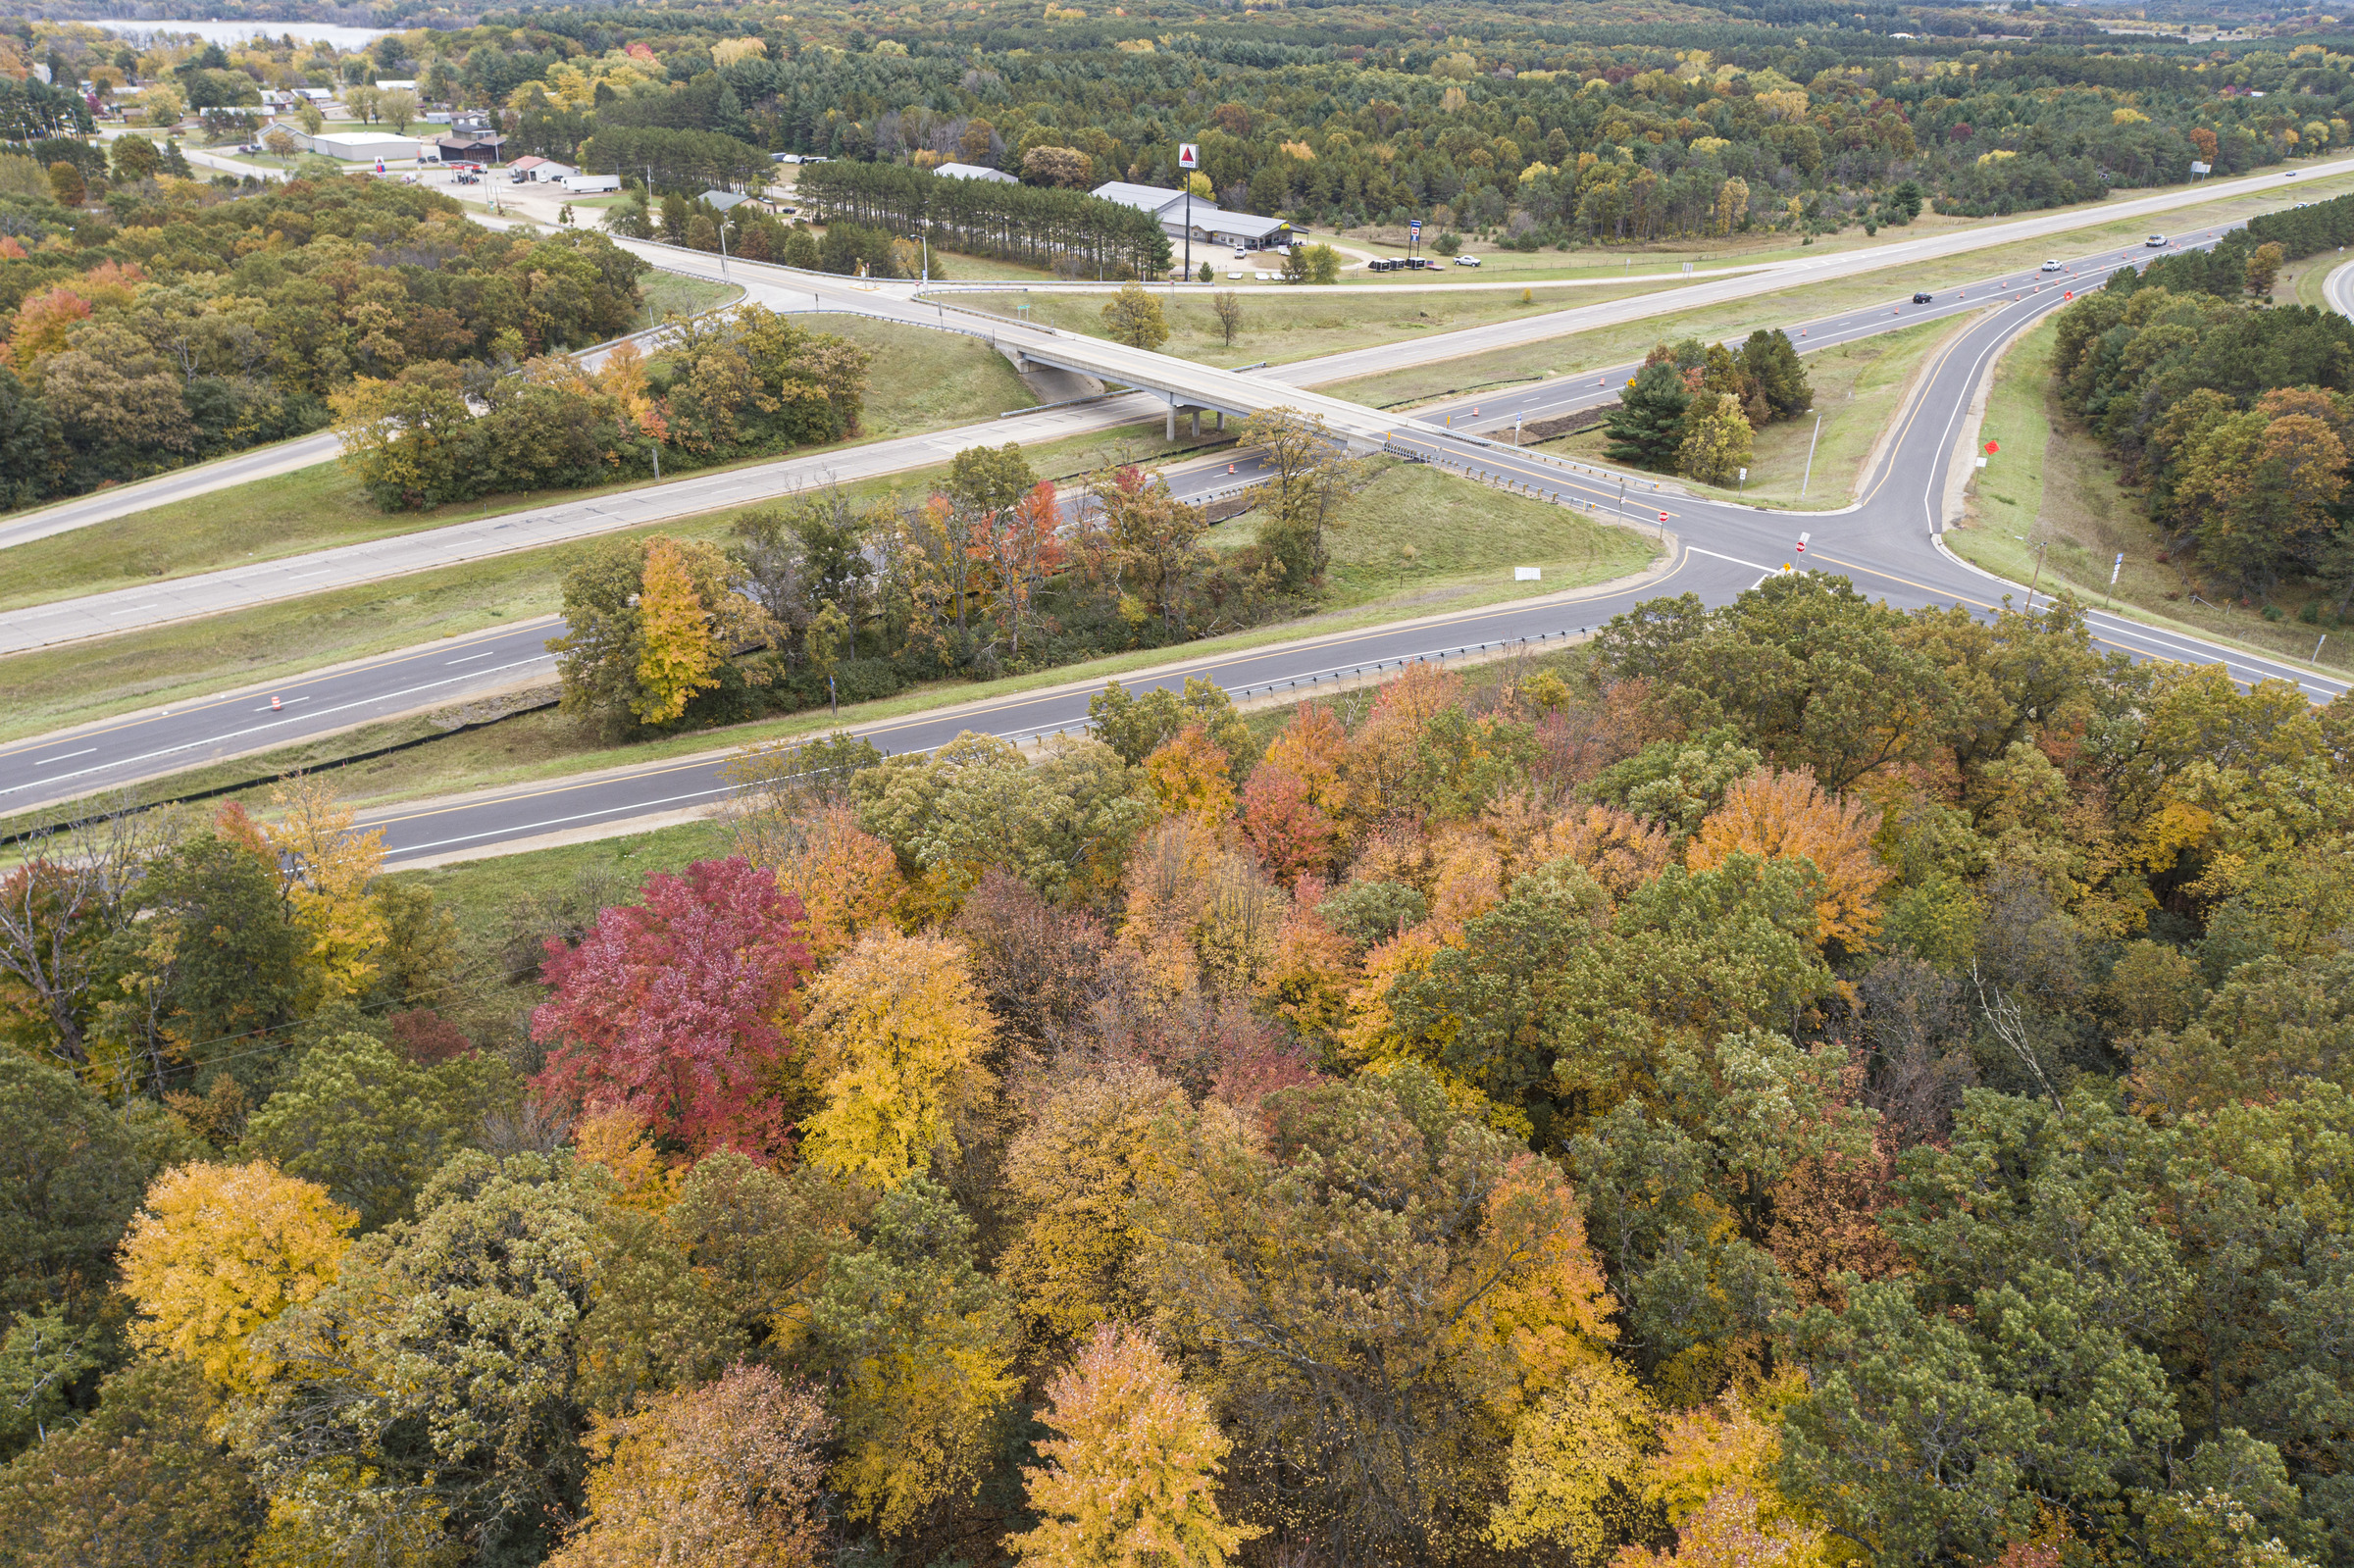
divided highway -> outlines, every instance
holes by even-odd
[[[1577,634],[1645,599],[1686,591],[1721,603],[1789,562],[1801,525],[1817,532],[1804,562],[1849,575],[1863,589],[1901,604],[1946,603],[1985,609],[2021,591],[1959,561],[1941,547],[1942,498],[1964,416],[2001,345],[2066,298],[2070,276],[2015,275],[1970,285],[1923,306],[1877,307],[1800,326],[1802,347],[1818,347],[1941,317],[1983,313],[1934,359],[1857,504],[1839,513],[1780,514],[1634,485],[1627,508],[1657,517],[1681,539],[1663,572],[1623,590],[1539,599],[1235,654],[1180,660],[1145,679],[1151,684],[1203,675],[1237,690],[1278,687],[1480,644]],[[307,737],[550,674],[541,642],[556,630],[552,618],[405,651],[281,684],[0,747],[0,809],[16,809]],[[720,758],[701,758],[368,814],[395,860],[459,853],[691,808],[725,794]],[[1392,423],[1391,449],[1606,515],[1619,504],[1618,477],[1483,441],[1466,432],[1557,414],[1613,396],[1632,366],[1574,382],[1565,378],[1497,396],[1468,396]],[[966,728],[1025,737],[1084,724],[1089,683],[861,728],[886,750],[928,749]],[[2285,662],[2258,659],[2103,614],[2093,624],[2103,642],[2143,656],[2225,663],[2240,681],[2287,678],[2320,701],[2343,686]],[[1180,494],[1198,496],[1250,479],[1248,457],[1233,478],[1220,463],[1181,467],[1171,478]],[[2137,250],[2081,257],[2073,270],[2090,285]],[[1320,361],[1263,374],[1262,382],[1329,379]],[[932,440],[971,444],[955,431]],[[2179,237],[2205,244],[2213,230]]]

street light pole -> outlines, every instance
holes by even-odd
[[[1805,498],[1811,479],[1811,468],[1819,434],[1819,430],[1822,415],[1818,412],[1811,438],[1805,473],[1802,479],[1801,499]]]

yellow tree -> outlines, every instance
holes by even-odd
[[[233,1392],[253,1392],[270,1369],[248,1352],[249,1337],[287,1308],[309,1301],[333,1283],[358,1216],[331,1201],[324,1187],[284,1175],[266,1161],[236,1166],[197,1163],[176,1169],[155,1181],[127,1234],[121,1256],[124,1289],[140,1312],[129,1330],[138,1342],[193,1361],[215,1385]]]
[[[994,1087],[985,1060],[997,1028],[971,980],[962,944],[932,933],[911,936],[887,929],[869,932],[809,989],[805,1026],[808,1076],[821,1089],[825,1105],[804,1123],[803,1157],[821,1168],[888,1190],[927,1168],[935,1148],[954,1154],[959,1114],[978,1107]]]
[[[1005,1181],[1022,1213],[1020,1234],[999,1263],[998,1278],[1015,1291],[1024,1313],[1053,1339],[1075,1339],[1112,1318],[1140,1314],[1146,1304],[1127,1276],[1137,1243],[1127,1217],[1142,1168],[1155,1159],[1153,1131],[1163,1118],[1184,1112],[1188,1101],[1177,1085],[1142,1065],[1123,1065],[1076,1080],[1049,1094],[1006,1150]]]
[[[1145,759],[1144,772],[1163,814],[1170,816],[1192,816],[1211,824],[1225,824],[1236,808],[1230,759],[1200,725],[1188,725]]]
[[[1817,942],[1837,941],[1851,949],[1865,947],[1879,925],[1876,896],[1891,875],[1873,855],[1871,840],[1878,824],[1870,805],[1860,799],[1841,800],[1820,790],[1810,768],[1785,771],[1761,769],[1730,786],[1720,807],[1704,821],[1685,857],[1692,871],[1711,871],[1738,852],[1768,858],[1806,858],[1820,873]]]
[[[814,958],[821,964],[849,946],[858,936],[886,922],[907,889],[890,845],[859,828],[855,809],[844,802],[823,803],[801,818],[779,822],[753,821],[742,831],[752,859],[773,870],[781,889],[800,897],[804,910],[803,935]]]
[[[693,1564],[700,1568],[803,1568],[820,1560],[824,1538],[817,1508],[824,1467],[818,1449],[833,1426],[816,1394],[804,1387],[787,1387],[770,1368],[740,1365],[706,1386],[660,1394],[631,1417],[597,1419],[588,1446],[602,1459],[587,1480],[588,1513],[580,1530],[549,1560],[549,1568],[635,1568],[654,1564]]]
[[[1781,1492],[1774,1476],[1780,1457],[1780,1411],[1806,1391],[1802,1376],[1788,1372],[1747,1397],[1730,1390],[1714,1405],[1665,1414],[1659,1423],[1658,1445],[1643,1467],[1643,1500],[1661,1509],[1678,1536],[1674,1550],[1654,1552],[1631,1546],[1621,1548],[1612,1568],[1734,1568],[1735,1564],[1778,1568],[1821,1568],[1847,1559],[1848,1551],[1833,1544],[1823,1530]]]
[[[693,695],[713,685],[722,651],[715,647],[710,619],[688,565],[673,540],[658,538],[648,542],[639,601],[640,654],[637,676],[639,692],[631,707],[639,719],[645,724],[662,724],[678,718]]]
[[[1157,349],[1168,339],[1169,331],[1159,300],[1135,282],[1129,282],[1101,308],[1100,315],[1106,333],[1121,342],[1144,349]]]
[[[353,833],[354,813],[320,780],[304,777],[273,789],[271,798],[279,818],[261,830],[271,862],[283,875],[294,924],[306,941],[296,1007],[307,1014],[328,1003],[357,997],[377,979],[388,929],[384,906],[370,891],[384,858],[381,832]]]
[[[1047,1389],[1050,1406],[1041,1419],[1060,1436],[1036,1444],[1048,1466],[1023,1469],[1031,1508],[1043,1518],[1038,1529],[1006,1540],[1026,1568],[1206,1568],[1226,1562],[1242,1543],[1262,1532],[1224,1521],[1213,1492],[1230,1442],[1221,1435],[1203,1393],[1187,1388],[1177,1368],[1149,1337],[1129,1325],[1104,1324]]]

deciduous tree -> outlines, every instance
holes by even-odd
[[[936,935],[910,936],[887,930],[868,934],[810,987],[804,1034],[809,1043],[805,1071],[824,1096],[824,1106],[804,1121],[803,1157],[822,1168],[884,1189],[895,1188],[931,1164],[936,1150],[956,1153],[958,1118],[981,1106],[993,1089],[987,1059],[996,1028],[974,987],[960,944]]]
[[[237,1166],[191,1164],[157,1181],[125,1239],[122,1259],[124,1287],[141,1313],[130,1329],[135,1340],[195,1363],[225,1394],[249,1394],[270,1375],[273,1362],[250,1347],[252,1334],[287,1309],[309,1301],[333,1282],[359,1216],[332,1201],[326,1189],[258,1162]]]
[[[1101,309],[1100,314],[1106,334],[1120,342],[1144,349],[1157,349],[1168,339],[1169,331],[1159,299],[1136,283],[1126,283]]]
[[[551,1568],[634,1568],[650,1563],[690,1562],[723,1568],[808,1568],[821,1560],[820,1486],[825,1468],[820,1450],[833,1426],[814,1391],[785,1384],[771,1368],[740,1365],[706,1386],[659,1395],[635,1414],[599,1419],[588,1442],[596,1461],[587,1480],[588,1516],[576,1534],[548,1561]]]
[[[1179,1370],[1146,1334],[1127,1324],[1101,1325],[1046,1390],[1051,1407],[1041,1417],[1058,1436],[1036,1445],[1046,1467],[1024,1469],[1030,1506],[1044,1521],[1035,1530],[1007,1539],[1019,1561],[1031,1568],[1208,1568],[1226,1562],[1256,1531],[1225,1522],[1214,1494],[1220,1462],[1233,1445],[1219,1431],[1204,1395],[1186,1387]]]
[[[788,1050],[784,1027],[793,1015],[795,988],[812,964],[798,931],[802,913],[796,897],[779,890],[774,878],[740,857],[695,863],[683,878],[660,872],[647,878],[640,904],[607,908],[577,948],[550,941],[542,973],[554,992],[533,1015],[534,1037],[554,1047],[537,1086],[588,1105],[615,1097],[644,1117],[649,1126],[698,1151],[729,1146],[762,1157],[777,1148],[783,1135],[769,1075]]]

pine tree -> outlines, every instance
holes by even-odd
[[[1742,372],[1763,394],[1772,420],[1791,419],[1812,407],[1813,393],[1803,362],[1787,332],[1779,329],[1757,329],[1745,341],[1740,355]]]
[[[1605,419],[1610,443],[1605,454],[1612,461],[1658,470],[1672,468],[1683,434],[1683,420],[1691,399],[1682,376],[1671,362],[1648,363],[1622,392],[1620,406]]]

